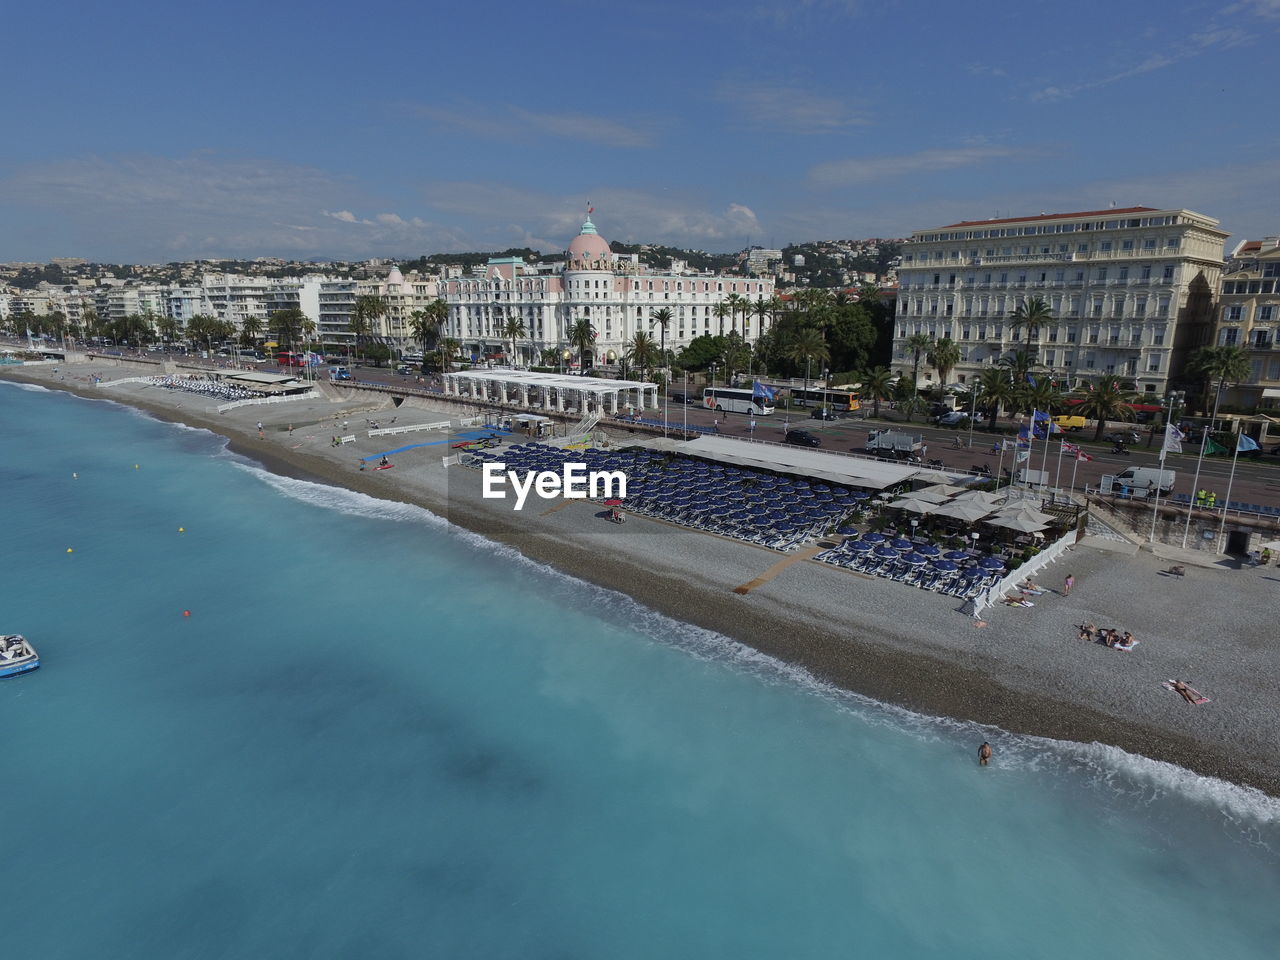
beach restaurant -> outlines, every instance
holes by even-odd
[[[521,370],[499,369],[495,370],[473,370],[443,374],[444,393],[449,396],[481,402],[507,405],[532,410],[616,415],[631,407],[637,410],[658,408],[658,385],[654,383],[541,373]]]
[[[221,373],[220,380],[226,384],[240,387],[264,394],[276,394],[283,395],[308,390],[313,387],[313,383],[302,380],[293,375],[253,370],[229,371]]]

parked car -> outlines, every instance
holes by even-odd
[[[936,418],[935,423],[940,426],[954,426],[971,417],[968,411],[957,411],[948,412]],[[973,423],[980,423],[984,422],[985,418],[983,414],[979,412],[975,412],[972,417]]]
[[[803,430],[791,430],[785,434],[785,442],[791,444],[812,447],[817,447],[821,446],[821,440],[818,436]]]
[[[812,410],[810,414],[810,418],[822,421],[833,421],[839,419],[839,415],[835,411],[828,407],[819,407]]]
[[[669,400],[673,403],[690,405],[698,402],[699,401],[695,398],[683,393],[672,393]]]

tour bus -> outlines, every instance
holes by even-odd
[[[773,414],[775,409],[769,400],[763,397],[755,396],[753,389],[737,389],[721,387],[709,387],[704,389],[703,400],[704,407],[721,412],[735,412],[762,416]]]
[[[847,388],[828,388],[816,387],[807,389],[792,389],[791,394],[792,400],[799,406],[826,406],[834,410],[852,412],[860,409],[860,402],[855,391]]]

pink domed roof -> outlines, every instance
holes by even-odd
[[[567,252],[569,261],[585,261],[590,262],[600,260],[609,261],[612,256],[611,248],[605,239],[599,236],[593,223],[588,216],[582,227],[580,234],[571,241]]]

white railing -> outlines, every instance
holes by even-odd
[[[409,424],[384,428],[371,429],[367,432],[369,437],[392,435],[406,433],[415,431],[447,429],[451,427],[451,421],[447,421],[425,424]]]
[[[481,415],[460,419],[459,422],[459,426],[462,427],[480,425],[485,422],[485,417]]]
[[[442,462],[445,468],[450,466],[459,465],[461,462],[461,454],[454,454],[442,458]]]
[[[138,377],[124,378],[108,381],[99,381],[98,387],[107,387],[133,383],[141,383],[154,384],[154,376],[148,376],[146,377]]]
[[[1021,565],[1010,572],[996,584],[976,596],[973,600],[973,615],[977,616],[1000,599],[1006,591],[1016,589],[1016,585],[1059,559],[1074,544],[1074,533],[1068,533]]]
[[[243,399],[220,405],[216,408],[217,412],[222,413],[234,408],[251,405],[273,404],[308,399],[317,399],[322,396],[315,389],[304,393],[287,396],[278,396]]]

